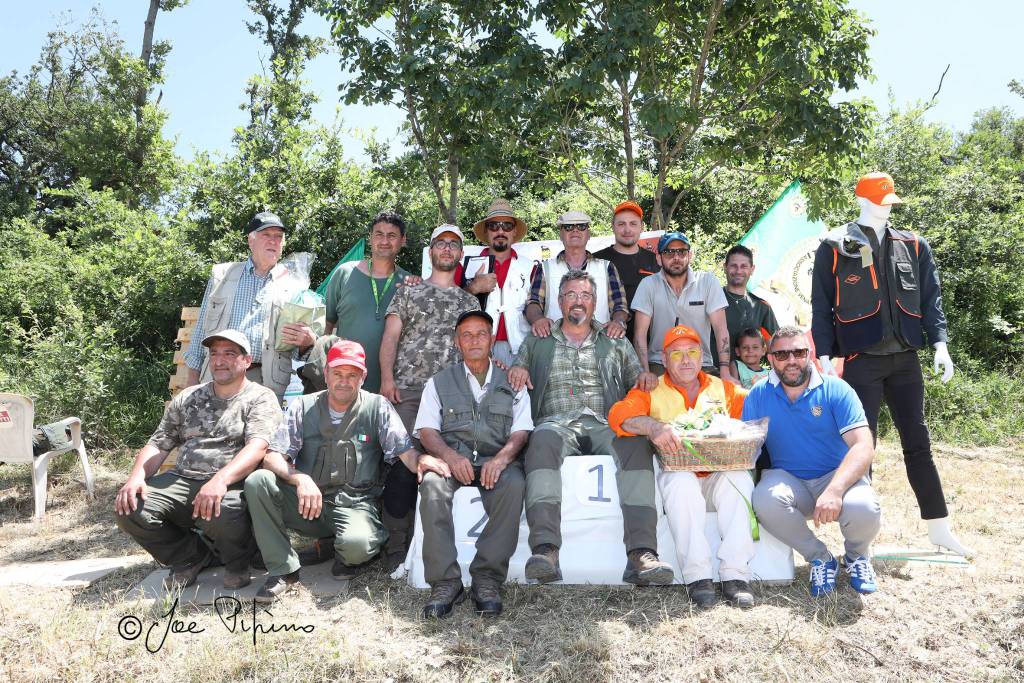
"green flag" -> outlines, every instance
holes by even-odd
[[[820,237],[827,229],[823,222],[809,220],[806,210],[807,203],[802,193],[800,181],[793,181],[739,242],[753,251],[756,268],[748,284],[748,290],[769,302],[780,325],[793,324],[809,329],[811,320],[810,302],[813,261]]]
[[[361,260],[365,257],[365,238],[362,238],[347,252],[335,266],[327,277],[316,291],[322,297],[326,298],[326,291],[329,285],[331,279],[340,266],[349,262]]]

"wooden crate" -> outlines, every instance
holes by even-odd
[[[187,385],[189,370],[185,363],[184,356],[185,351],[190,342],[199,314],[199,307],[184,307],[181,312],[182,327],[178,329],[176,340],[180,345],[174,356],[174,361],[176,368],[175,373],[171,375],[169,383],[172,398],[181,392]],[[177,449],[174,449],[168,456],[162,464],[159,471],[163,472],[172,468],[176,463]]]

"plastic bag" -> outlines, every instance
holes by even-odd
[[[281,338],[283,326],[287,324],[307,324],[318,337],[323,334],[326,326],[326,308],[323,298],[313,290],[305,289],[298,292],[290,301],[283,304],[281,312],[278,318],[275,333],[276,344],[275,349],[280,352],[290,352],[296,347],[292,344],[284,342]]]

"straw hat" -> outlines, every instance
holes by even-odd
[[[484,218],[473,225],[473,232],[481,244],[489,244],[485,225],[487,221],[499,218],[511,219],[515,225],[515,230],[509,243],[515,243],[520,241],[525,237],[528,230],[524,221],[516,217],[510,204],[507,200],[498,198],[492,201]]]

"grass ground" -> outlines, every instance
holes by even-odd
[[[881,592],[861,598],[844,584],[836,596],[813,601],[806,591],[807,567],[799,560],[794,586],[757,588],[758,606],[746,612],[722,606],[705,613],[692,612],[681,588],[536,587],[508,586],[505,597],[506,617],[482,621],[464,604],[450,620],[426,624],[417,617],[426,594],[376,572],[356,580],[340,596],[321,600],[302,590],[259,618],[261,625],[313,625],[313,632],[259,633],[254,646],[251,619],[237,620],[231,633],[212,608],[178,610],[177,617],[202,633],[170,633],[157,653],[148,652],[142,639],[127,642],[118,635],[119,620],[128,615],[159,624],[150,642],[155,648],[168,604],[144,605],[125,601],[127,590],[155,567],[146,564],[108,576],[87,589],[0,588],[0,680],[168,681],[290,680],[395,681],[677,681],[929,680],[934,681],[1024,681],[1024,460],[1017,446],[967,450],[938,446],[937,457],[957,530],[980,553],[971,568],[922,564],[877,564]],[[97,500],[86,502],[74,468],[54,478],[46,522],[32,524],[28,467],[0,466],[0,564],[133,554],[140,551],[112,525],[112,498],[126,470],[123,454],[97,466]],[[883,497],[884,522],[878,544],[926,547],[926,534],[904,476],[901,459],[891,444],[882,444],[874,479]],[[835,549],[839,539],[834,526],[826,533]]]

